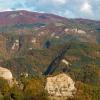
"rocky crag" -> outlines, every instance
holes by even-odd
[[[58,100],[60,98],[72,98],[76,91],[75,84],[75,82],[70,78],[72,77],[70,77],[66,74],[63,73],[52,77],[48,77],[47,80],[45,88],[50,96],[51,100],[54,99],[54,100]]]

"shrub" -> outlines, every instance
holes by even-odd
[[[8,82],[2,78],[0,78],[0,91],[2,95],[4,95],[8,92],[10,88]]]
[[[32,99],[39,100],[48,100],[47,94],[45,90],[44,91],[44,86],[43,81],[40,80],[42,79],[33,78],[32,79],[28,81],[24,88],[25,98],[25,100],[34,100]]]

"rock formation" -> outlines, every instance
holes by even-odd
[[[50,96],[59,97],[65,97],[70,98],[68,97],[73,97],[73,95],[76,91],[76,89],[74,85],[75,83],[69,76],[63,73],[58,75],[57,75],[53,77],[49,77],[47,78],[47,82],[45,88]]]
[[[7,69],[6,68],[0,67],[0,77],[8,81],[9,85],[11,85],[13,78],[11,71]]]

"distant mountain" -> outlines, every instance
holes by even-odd
[[[44,22],[49,23],[57,21],[64,21],[62,22],[67,21],[67,18],[61,17],[56,15],[44,13],[31,12],[22,10],[20,11],[12,11],[0,12],[0,25],[7,25],[22,24],[29,24],[33,23]]]
[[[20,33],[20,28],[22,33],[23,32],[25,34],[30,34],[28,33],[35,34],[35,37],[39,37],[40,35],[41,39],[43,37],[49,37],[50,39],[52,38],[61,39],[61,37],[64,41],[69,39],[69,37],[84,42],[93,42],[100,43],[100,21],[91,20],[87,19],[71,19],[67,18],[52,14],[45,13],[31,12],[23,10],[19,10],[21,11],[12,11],[0,12],[0,33],[16,33],[16,34]]]
[[[57,15],[45,13],[31,12],[23,10],[18,10],[20,11],[10,11],[0,12],[0,26],[4,25],[8,25],[23,24],[29,24],[42,22],[49,23],[62,22],[68,24],[74,24],[72,23],[81,24],[86,24],[91,25],[91,24],[95,25],[94,24],[98,26],[99,24],[100,26],[100,21],[96,21],[85,19],[70,19],[62,17]]]

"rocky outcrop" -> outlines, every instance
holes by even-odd
[[[71,64],[65,59],[62,59],[62,62],[68,66]]]
[[[19,40],[15,40],[15,42],[12,47],[11,49],[14,50],[18,50],[19,48]]]
[[[63,73],[58,75],[57,75],[53,77],[48,77],[47,80],[45,88],[50,96],[59,97],[68,97],[66,98],[70,97],[73,97],[73,95],[76,91],[76,89],[74,85],[75,83],[69,76]]]
[[[12,84],[13,78],[11,71],[5,68],[1,67],[0,68],[0,77],[6,80],[7,80],[10,85]]]
[[[75,28],[71,29],[66,28],[64,31],[68,34],[70,34],[70,32],[75,33],[82,34],[80,35],[84,34],[82,35],[86,34],[86,31]]]

